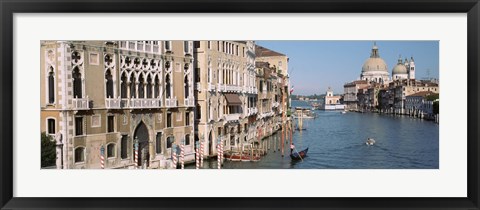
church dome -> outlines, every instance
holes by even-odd
[[[408,73],[407,70],[406,66],[403,64],[397,64],[394,68],[393,67],[392,74],[406,74]]]
[[[387,66],[385,62],[382,58],[380,58],[378,46],[377,48],[376,43],[374,43],[374,45],[372,48],[371,55],[364,63],[362,68],[362,72],[379,71],[389,72]]]
[[[388,72],[387,65],[383,59],[379,57],[371,57],[365,61],[362,68],[362,72],[375,71],[383,71]]]
[[[408,74],[408,72],[406,66],[402,63],[402,59],[400,58],[399,58],[397,63],[393,69],[392,72],[392,74]]]

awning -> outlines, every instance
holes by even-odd
[[[237,105],[242,105],[242,103],[238,95],[236,94],[225,94],[226,99],[228,103],[228,105],[239,106]]]

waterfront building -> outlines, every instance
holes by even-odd
[[[323,106],[325,110],[341,110],[345,109],[345,105],[343,104],[341,104],[342,96],[333,94],[333,90],[329,87],[326,92],[324,103],[324,106]]]
[[[56,167],[65,169],[102,168],[101,159],[103,149],[104,168],[130,168],[136,166],[146,168],[171,167],[171,152],[174,145],[185,145],[185,161],[194,161],[193,144],[193,136],[194,126],[193,122],[194,108],[193,85],[193,41],[43,41],[41,47],[41,131],[56,137],[62,154]]]
[[[345,109],[354,111],[358,110],[359,106],[358,105],[359,100],[357,95],[360,89],[362,89],[367,88],[369,84],[368,81],[364,80],[357,80],[352,82],[351,82],[344,85],[344,96],[343,100],[345,105]]]
[[[257,77],[257,85],[259,89],[258,100],[257,106],[259,114],[257,118],[258,123],[257,126],[259,134],[259,139],[263,138],[273,133],[279,129],[281,125],[287,123],[288,119],[286,115],[287,107],[290,107],[289,94],[290,87],[288,71],[288,63],[289,59],[286,55],[258,45],[256,45],[255,54]],[[305,98],[300,98],[300,100],[305,100]]]
[[[406,96],[405,107],[407,113],[406,114],[414,116],[421,118],[427,117],[428,118],[432,118],[434,113],[433,110],[433,106],[434,100],[428,100],[426,96],[435,95],[435,93],[430,91],[420,91],[422,92],[417,92],[417,93]]]
[[[207,156],[217,156],[216,146],[219,139],[222,142],[225,150],[229,150],[239,148],[242,144],[252,140],[254,136],[255,128],[255,120],[257,112],[256,105],[257,95],[255,65],[255,46],[253,41],[194,41],[195,73],[195,87],[196,107],[197,113],[195,123],[195,141],[203,141],[205,146],[203,153]]]
[[[389,79],[389,75],[387,65],[385,61],[380,57],[379,50],[375,42],[372,48],[370,57],[365,61],[362,67],[362,71],[360,75],[360,79],[372,82],[383,83],[388,83]]]

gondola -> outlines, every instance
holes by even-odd
[[[306,149],[301,151],[297,153],[298,152],[295,152],[291,154],[290,155],[291,159],[294,160],[301,160],[306,157],[308,150],[308,146]]]

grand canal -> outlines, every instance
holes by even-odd
[[[287,169],[291,168],[300,169],[435,169],[439,167],[439,125],[433,122],[404,116],[381,115],[374,113],[362,113],[348,112],[344,114],[338,111],[329,111],[315,110],[318,117],[314,119],[304,119],[307,130],[293,132],[293,140],[298,150],[309,147],[308,157],[301,161],[292,161],[289,156],[290,150],[286,144],[284,157],[278,149],[281,139],[281,131],[266,139],[269,145],[268,154],[262,157],[260,162],[235,162],[225,161],[222,168],[227,169]],[[216,159],[204,162],[204,168],[217,168]],[[368,146],[364,143],[369,136],[377,141],[374,146]],[[307,106],[305,102],[293,101],[292,107]]]

